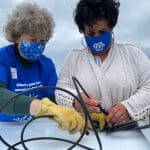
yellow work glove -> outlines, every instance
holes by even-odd
[[[111,126],[106,120],[106,115],[103,113],[90,113],[91,118],[97,131],[102,131],[103,130],[105,126]],[[87,128],[92,129],[92,126],[89,120],[88,121]]]
[[[69,131],[70,134],[75,134],[77,132],[82,132],[84,128],[85,122],[83,118],[75,109],[66,107],[59,105],[57,105],[51,101],[47,98],[43,98],[41,101],[41,107],[36,116],[49,115],[50,117],[50,119],[52,119],[58,123],[59,125],[58,127],[63,130],[68,131]]]

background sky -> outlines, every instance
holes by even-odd
[[[46,47],[45,54],[53,59],[53,60],[56,65],[58,73],[60,69],[68,52],[74,49],[82,46],[81,44],[81,40],[83,35],[78,32],[78,29],[75,24],[73,20],[73,11],[75,7],[78,0],[36,0],[36,4],[37,3],[43,7],[47,8],[53,15],[56,25],[55,32],[53,37],[48,43]],[[133,43],[140,47],[143,50],[150,56],[150,0],[120,0],[121,5],[120,8],[120,13],[117,26],[115,27],[114,31],[115,35],[115,39],[118,41]],[[24,0],[0,0],[0,47],[4,46],[5,45],[9,43],[6,41],[5,36],[3,32],[3,27],[6,21],[7,17],[8,14],[11,13],[12,9],[15,8],[16,4]]]

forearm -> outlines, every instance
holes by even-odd
[[[61,70],[59,74],[59,79],[58,79],[56,87],[59,87],[67,90],[75,95],[77,95],[77,91],[71,86],[72,81],[72,77],[71,77],[73,72],[73,70],[72,72],[74,66],[74,62],[71,62],[73,61],[73,57],[71,57],[76,55],[75,53],[75,55],[70,53],[66,59],[64,65],[63,65]],[[74,99],[74,97],[69,94],[65,92],[60,90],[56,90],[55,92],[55,96],[57,104],[63,105],[65,106],[72,107],[72,103]],[[70,62],[71,59],[72,61]]]
[[[34,99],[27,96],[22,95],[22,96],[17,97],[19,98],[14,98],[13,100],[8,103],[2,111],[4,113],[18,115],[27,115],[29,114],[30,106],[30,105],[32,101]],[[17,94],[16,93],[11,91],[6,88],[5,87],[4,85],[0,84],[0,109],[2,109],[5,104],[13,97]]]
[[[12,101],[8,103],[2,111],[3,113],[19,115],[28,115],[28,114],[32,115],[36,114],[36,113],[40,108],[40,100],[31,98],[27,96],[22,95],[17,98],[13,99]],[[10,99],[16,95],[16,93],[11,91],[7,89],[5,84],[4,83],[0,83],[0,109],[2,109],[2,108]],[[46,96],[52,101],[55,102],[55,97],[50,95]]]
[[[122,102],[122,103],[127,109],[129,113],[132,118],[132,119],[137,120],[142,119],[147,116],[150,115],[150,89],[144,89],[146,90],[139,89],[137,92],[128,99]]]

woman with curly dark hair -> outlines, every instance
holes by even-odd
[[[98,104],[108,112],[107,119],[111,124],[120,124],[128,122],[130,119],[137,120],[141,119],[150,113],[150,62],[143,52],[139,48],[132,44],[124,43],[120,43],[115,41],[113,30],[117,22],[119,13],[119,9],[120,3],[114,0],[80,0],[74,12],[74,18],[75,22],[78,27],[79,31],[84,35],[84,39],[86,44],[83,48],[73,50],[69,55],[66,60],[64,66],[61,71],[57,85],[58,87],[62,87],[68,89],[76,94],[73,83],[71,79],[72,76],[76,76],[87,92],[89,96],[85,95],[81,89],[81,94],[85,103],[87,107],[90,112],[100,112]],[[68,106],[74,106],[77,111],[81,112],[82,110],[78,102],[68,95],[60,91],[56,91],[56,97],[57,103]]]

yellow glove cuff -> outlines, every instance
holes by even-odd
[[[39,110],[35,115],[36,116],[48,115],[49,107],[53,106],[57,105],[56,104],[52,102],[52,101],[47,98],[43,98],[42,100],[41,98],[40,104],[41,102]]]

